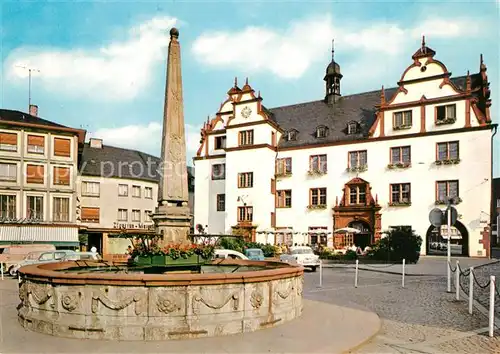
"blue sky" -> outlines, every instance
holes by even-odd
[[[187,1],[183,2],[125,1],[79,2],[5,1],[0,5],[2,74],[0,104],[2,108],[27,110],[28,84],[27,73],[15,65],[28,65],[41,70],[33,76],[32,102],[39,105],[40,116],[66,125],[85,128],[91,136],[105,138],[103,143],[134,148],[159,155],[165,79],[165,62],[169,28],[174,25],[179,28],[182,51],[185,115],[187,125],[188,155],[193,156],[199,140],[199,128],[208,115],[214,115],[236,75],[242,83],[247,75],[254,89],[260,90],[266,106],[272,107],[319,99],[324,95],[323,72],[330,59],[330,39],[335,38],[336,58],[343,70],[342,93],[347,94],[395,86],[405,68],[411,63],[411,55],[419,47],[421,34],[426,34],[427,43],[455,76],[478,71],[480,52],[484,55],[491,84],[493,102],[492,113],[494,121],[498,122],[500,95],[498,88],[499,50],[498,4],[494,1],[474,2],[407,2],[401,1],[371,2],[241,2]],[[495,175],[500,175],[496,165]]]

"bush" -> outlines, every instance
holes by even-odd
[[[380,239],[372,246],[372,250],[368,254],[369,257],[377,260],[383,260],[393,262],[402,262],[403,258],[408,263],[418,263],[420,252],[420,248],[422,244],[422,238],[418,235],[415,234],[413,230],[396,229],[389,231],[387,237]]]
[[[354,260],[358,258],[356,251],[351,250],[347,250],[345,254],[343,255],[343,259],[348,260]]]

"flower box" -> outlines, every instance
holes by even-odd
[[[326,209],[326,204],[321,204],[319,205],[309,205],[307,208],[311,210],[318,209]]]
[[[292,173],[290,172],[280,172],[276,174],[276,177],[288,177],[292,176]]]
[[[411,202],[392,202],[394,203],[389,203],[389,206],[394,207],[398,207],[411,206]]]
[[[459,159],[448,159],[444,160],[439,160],[435,161],[435,164],[438,165],[447,165],[456,164],[460,163],[461,160]]]
[[[208,260],[198,255],[194,254],[185,258],[181,257],[174,259],[169,256],[153,255],[155,256],[137,256],[134,261],[138,265],[146,265],[161,266],[165,265],[170,266],[180,266],[201,265],[207,262]]]
[[[394,125],[393,130],[405,130],[410,129],[413,127],[410,125],[403,125],[399,126],[395,126]]]
[[[389,164],[386,166],[390,169],[395,169],[400,168],[398,169],[403,169],[411,167],[411,163],[392,163],[394,164]]]
[[[345,170],[348,172],[363,172],[367,171],[368,167],[367,165],[363,165],[361,166],[353,167],[349,167]]]
[[[317,176],[324,175],[328,172],[326,170],[322,171],[324,170],[310,170],[309,169],[308,174],[312,176]]]
[[[452,124],[456,122],[456,118],[445,118],[447,119],[437,120],[436,121],[436,125],[439,125]]]
[[[462,199],[459,197],[454,197],[452,201],[451,200],[451,204],[456,205],[462,202]],[[435,203],[435,205],[446,205],[449,203],[445,200],[436,200]]]

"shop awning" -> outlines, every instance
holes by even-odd
[[[27,225],[11,226],[4,226],[0,225],[0,242],[3,243],[11,242],[16,243],[48,243],[56,245],[65,245],[72,244],[78,247],[79,243],[78,232],[78,227],[52,226],[49,225],[45,226],[36,225],[36,226]]]

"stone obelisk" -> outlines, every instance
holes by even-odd
[[[158,206],[153,217],[157,233],[163,235],[164,242],[185,242],[189,233],[191,218],[188,203],[188,180],[186,158],[186,147],[184,121],[180,45],[178,41],[179,31],[173,27],[170,31],[170,41],[168,49],[168,54],[163,122],[161,165],[158,170],[161,176],[159,187]]]

